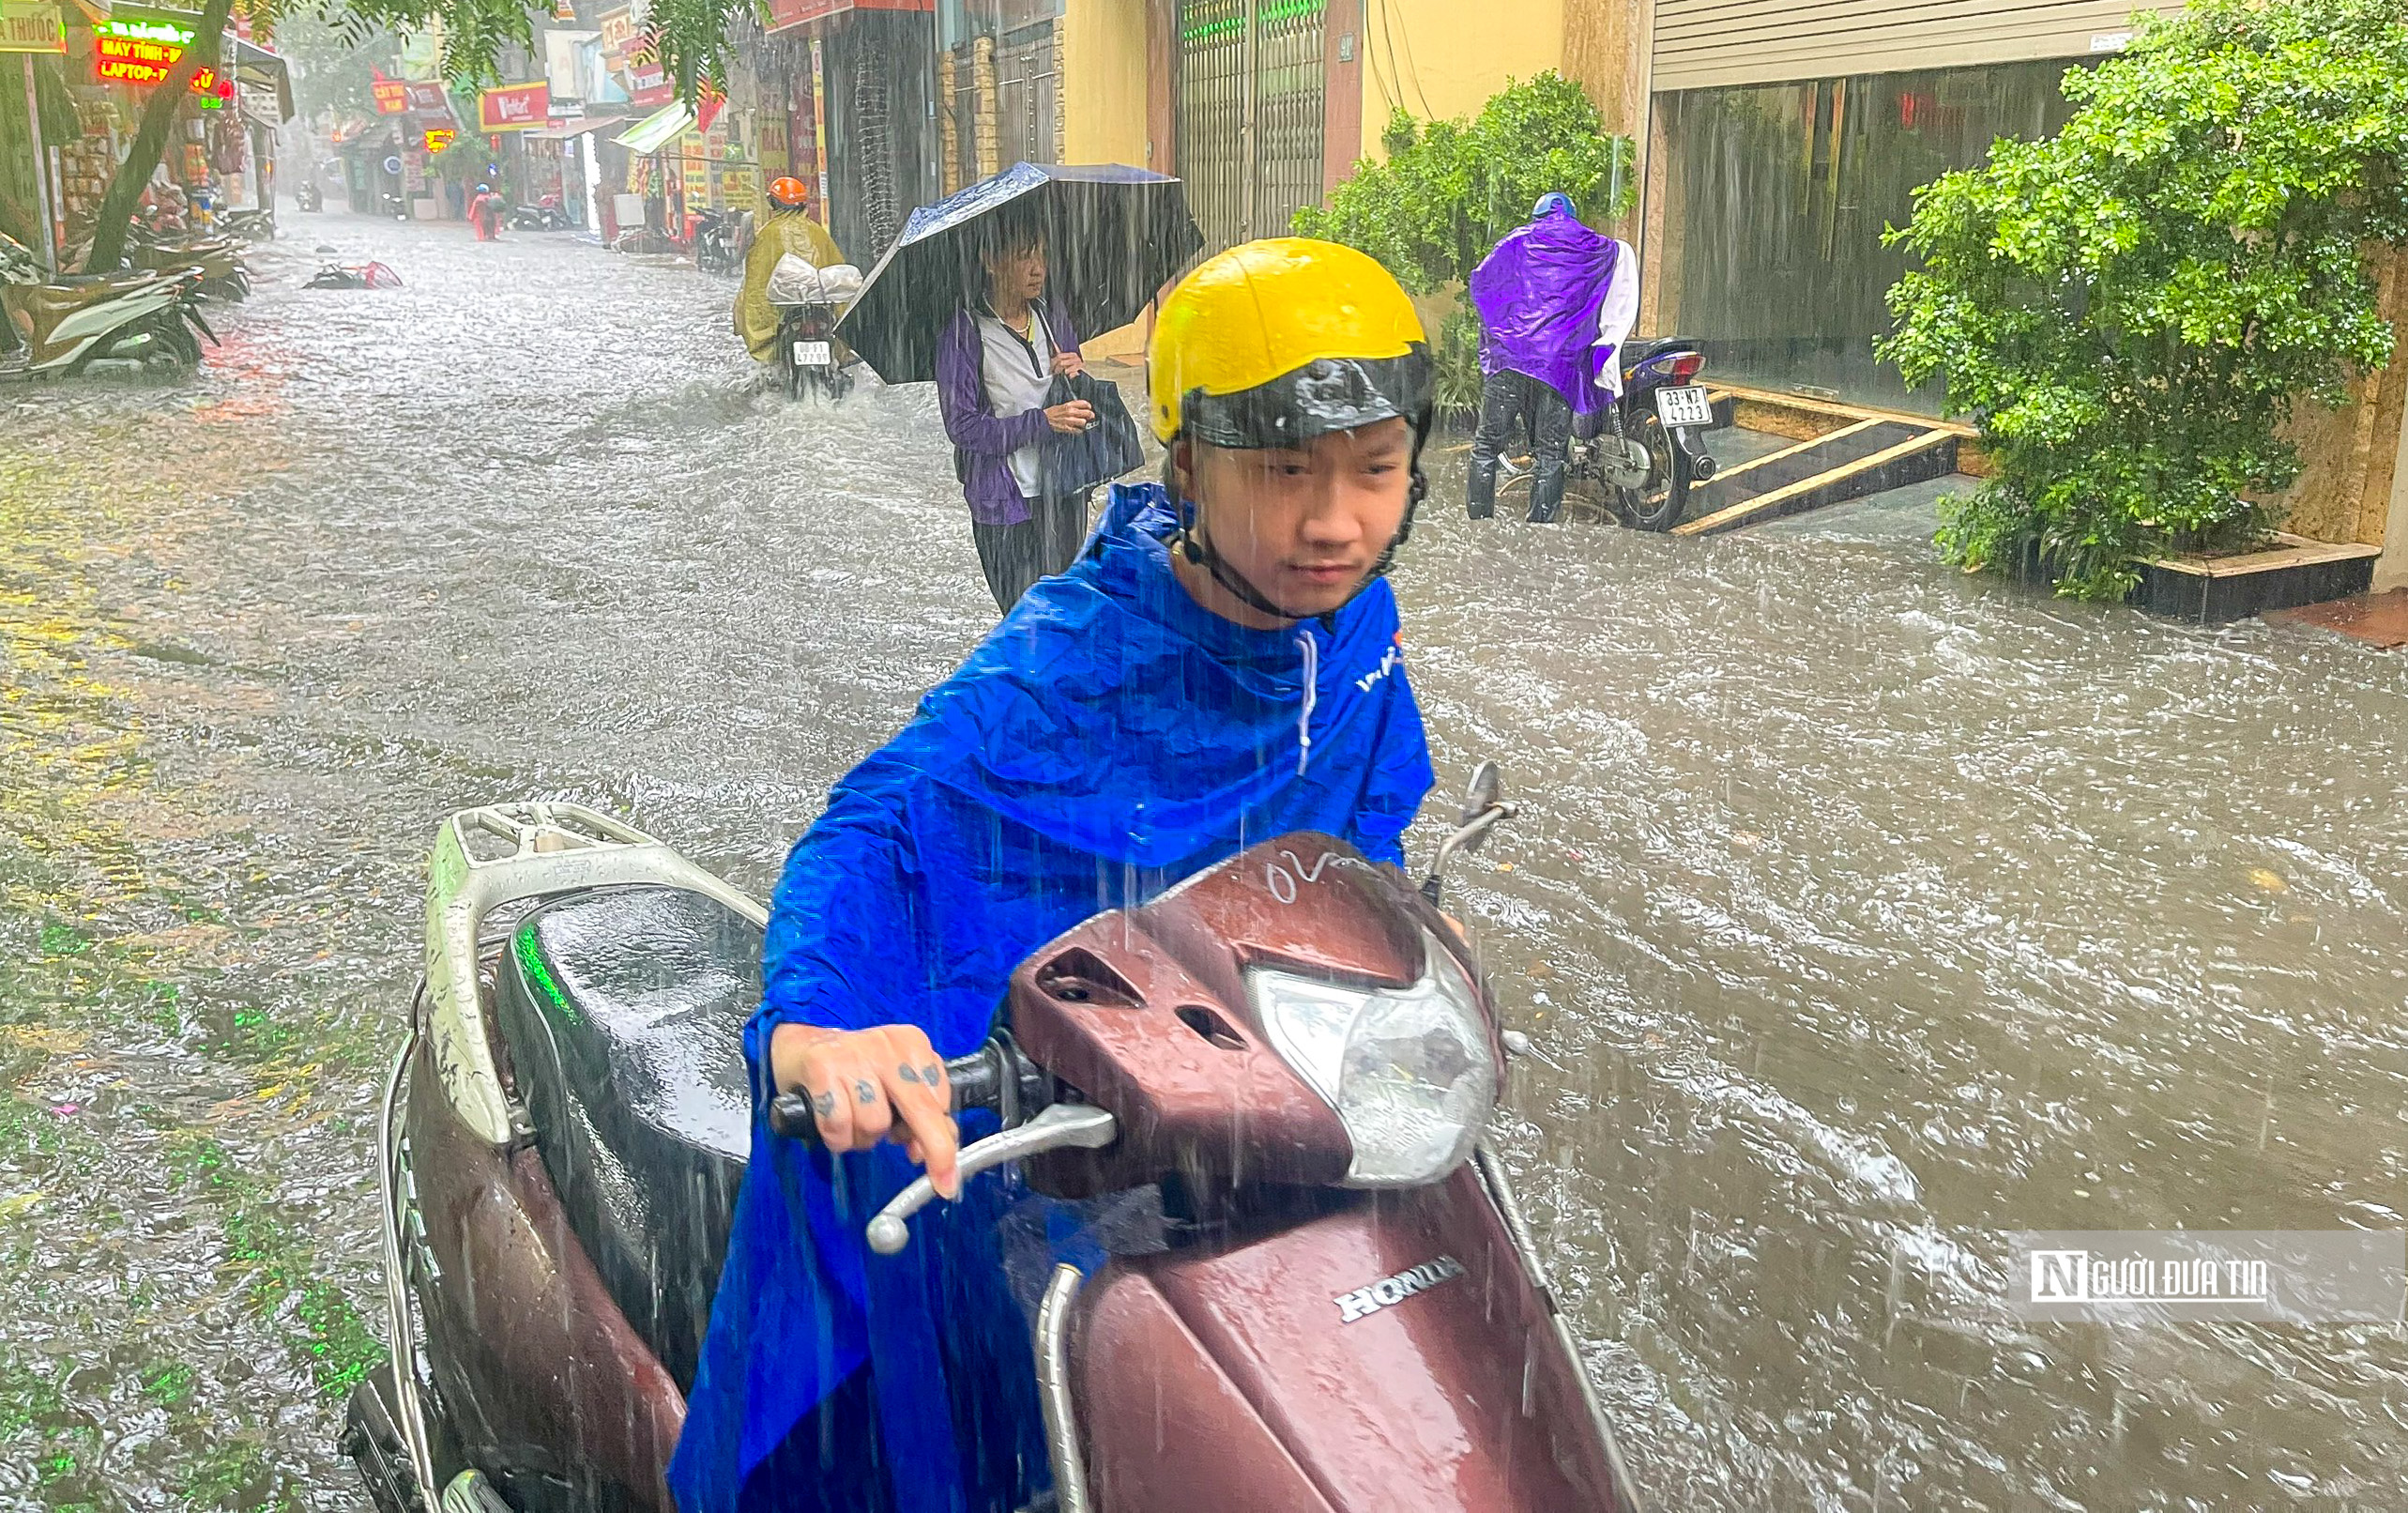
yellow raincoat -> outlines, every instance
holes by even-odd
[[[767,298],[766,288],[772,270],[783,256],[790,252],[819,267],[845,261],[830,234],[803,211],[778,211],[758,229],[749,253],[742,285],[735,309],[735,329],[757,360],[770,361],[780,320],[779,312]]]

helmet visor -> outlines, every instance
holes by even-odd
[[[1299,446],[1322,435],[1353,429],[1392,419],[1405,419],[1418,430],[1427,420],[1431,405],[1431,365],[1427,345],[1416,343],[1406,355],[1391,358],[1320,359],[1274,379],[1226,396],[1192,390],[1181,404],[1181,433],[1189,439],[1230,450],[1260,450]]]

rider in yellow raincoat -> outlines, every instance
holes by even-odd
[[[772,361],[780,321],[779,310],[767,298],[767,284],[780,258],[790,252],[821,268],[846,261],[827,230],[804,214],[810,192],[800,179],[780,176],[769,185],[770,219],[757,230],[747,259],[742,286],[735,307],[735,329],[757,361]]]

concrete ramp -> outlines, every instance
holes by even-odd
[[[1689,518],[1672,530],[1676,536],[1700,536],[1736,529],[1940,476],[1957,469],[1961,429],[1885,414],[1862,414],[1766,454],[1730,466],[1690,492]]]

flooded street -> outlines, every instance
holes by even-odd
[[[1447,451],[1396,582],[1444,797],[1493,755],[1526,810],[1455,892],[1508,1009],[1546,1059],[1520,1063],[1501,1131],[1639,1483],[1656,1507],[1733,1509],[2398,1507],[2408,1481],[2408,1340],[2385,1327],[2018,1325],[2004,1308],[2006,1234],[2017,1230],[2400,1228],[2408,1157],[2408,660],[2308,630],[2184,628],[1967,577],[1911,551],[1808,533],[1696,540],[1462,519],[1462,456]],[[553,796],[625,816],[757,894],[839,777],[994,623],[931,390],[865,388],[832,413],[762,395],[727,327],[733,283],[630,263],[556,236],[476,245],[465,230],[292,214],[203,376],[182,389],[67,386],[0,390],[0,1508],[365,1507],[335,1441],[346,1387],[379,1358],[373,1139],[375,1093],[417,974],[424,856],[440,817],[476,802]],[[303,291],[319,238],[398,270],[398,292]]]

